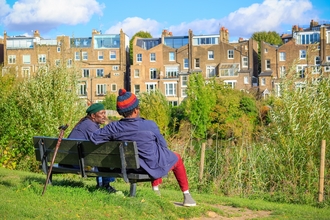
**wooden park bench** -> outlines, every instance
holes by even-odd
[[[52,174],[62,174],[69,173],[78,174],[85,178],[86,177],[98,177],[96,176],[108,177],[123,178],[125,182],[130,183],[130,196],[135,196],[136,192],[137,182],[149,182],[153,180],[145,171],[140,168],[137,146],[134,141],[112,141],[97,145],[96,145],[89,141],[76,139],[67,139],[63,138],[57,153],[49,180],[48,184],[51,184],[52,178]],[[36,160],[41,162],[42,171],[47,175],[55,150],[58,139],[53,137],[35,136],[33,138]],[[61,164],[70,165],[72,166],[61,166]],[[99,169],[90,169],[96,167]]]

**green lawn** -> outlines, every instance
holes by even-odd
[[[154,194],[149,183],[139,183],[137,189],[137,197],[128,197],[129,193],[129,184],[125,183],[119,178],[113,185],[123,193],[109,194],[105,190],[95,189],[95,178],[83,179],[76,175],[60,175],[54,176],[53,186],[48,186],[44,196],[41,195],[44,185],[46,175],[20,171],[16,171],[0,168],[0,219],[7,219],[122,219],[197,219],[209,216],[212,219],[220,219],[220,217],[240,217],[240,219],[254,218],[263,219],[329,219],[330,213],[330,208],[318,208],[310,206],[287,204],[273,203],[260,200],[251,200],[239,198],[227,197],[222,197],[210,194],[203,194],[191,193],[197,202],[197,207],[181,207],[182,195],[179,190],[161,189],[162,196],[160,197]]]

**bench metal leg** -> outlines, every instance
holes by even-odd
[[[131,182],[130,185],[130,197],[135,197],[136,195],[136,191],[137,183],[135,182]]]

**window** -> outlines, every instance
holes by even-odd
[[[242,57],[242,67],[248,67],[248,57]]]
[[[60,52],[61,50],[61,48],[59,47],[57,47],[57,52]]]
[[[266,85],[266,79],[265,78],[261,78],[261,85],[264,86]]]
[[[117,84],[113,83],[115,84],[111,84],[111,90],[112,92],[116,92],[117,90]]]
[[[95,76],[100,77],[104,77],[104,69],[97,69],[97,75]]]
[[[301,50],[300,49],[299,54],[300,59],[306,59],[306,50]]]
[[[185,88],[181,89],[181,97],[187,97],[187,90],[188,89]]]
[[[279,55],[280,56],[279,59],[281,61],[285,61],[286,59],[286,53],[284,52],[280,52]]]
[[[80,60],[80,52],[75,52],[75,60]]]
[[[88,52],[82,52],[82,59],[84,60],[88,60]]]
[[[330,62],[330,56],[326,56],[326,62]]]
[[[9,55],[8,58],[8,63],[11,64],[15,64],[16,62],[16,55]]]
[[[234,57],[234,50],[228,50],[228,59],[233,59]]]
[[[98,60],[103,60],[104,58],[104,52],[102,51],[98,51]]]
[[[189,67],[189,59],[188,58],[184,58],[183,62],[184,64],[184,69],[188,69]]]
[[[134,94],[137,95],[140,93],[140,85],[134,85]]]
[[[22,70],[22,77],[27,78],[31,77],[30,76],[30,67],[23,67]]]
[[[175,61],[175,53],[173,52],[169,52],[169,61]]]
[[[179,70],[177,66],[174,66],[170,67],[165,67],[165,78],[177,78],[178,76],[178,74]]]
[[[284,78],[286,75],[286,67],[285,66],[281,66],[280,69],[280,78]]]
[[[206,76],[209,78],[215,77],[216,75],[216,68],[213,66],[206,66]]]
[[[224,77],[225,76],[238,76],[239,64],[221,64],[220,67],[220,76]]]
[[[297,65],[297,71],[298,77],[303,78],[305,77],[305,67],[308,65]]]
[[[266,63],[266,70],[270,70],[271,68],[271,63],[269,59],[265,61]]]
[[[208,51],[208,60],[214,60],[214,51]]]
[[[140,74],[139,73],[139,69],[135,69],[134,72],[134,78],[139,78]]]
[[[265,48],[264,51],[266,53],[268,53],[268,48]]]
[[[30,64],[31,63],[30,59],[30,55],[23,55],[23,64]]]
[[[138,54],[136,56],[137,58],[137,62],[142,62],[142,54]]]
[[[86,83],[80,83],[78,86],[78,95],[81,96],[86,96],[87,94],[87,87]]]
[[[199,58],[195,58],[195,68],[200,68],[200,62]]]
[[[67,62],[67,67],[71,67],[72,65],[72,59],[68,59]]]
[[[97,95],[106,95],[106,84],[97,84]]]
[[[165,83],[165,96],[176,96],[176,84],[178,83]]]
[[[187,87],[188,77],[189,76],[184,75],[182,76],[181,77],[181,86],[183,87]]]
[[[201,45],[214,45],[218,44],[219,38],[219,36],[213,36],[205,37],[207,36],[200,37],[202,36],[197,36],[193,37],[193,44],[194,46]]]
[[[90,75],[90,70],[88,69],[84,69],[82,70],[83,76],[84,77],[89,77]]]
[[[112,65],[112,70],[118,71],[119,70],[119,66],[118,65],[114,65],[113,67]]]
[[[237,87],[236,86],[237,81],[235,80],[225,80],[224,83],[226,85],[233,89]]]
[[[321,64],[320,57],[321,56],[316,56],[315,59],[315,65],[320,65]]]
[[[156,91],[156,83],[146,83],[146,88],[148,93],[153,92],[151,91]]]
[[[55,66],[59,67],[61,62],[60,63],[60,59],[56,59],[55,62]]]
[[[178,102],[176,101],[168,101],[169,105],[174,106],[178,106]]]
[[[156,60],[156,54],[155,53],[151,53],[150,56],[150,60],[151,62],[155,62]]]
[[[325,66],[324,68],[324,72],[330,72],[330,66]]]
[[[157,69],[155,68],[150,68],[150,79],[157,79],[158,78],[157,75]]]
[[[319,74],[321,71],[321,66],[317,65],[319,66],[313,66],[312,69],[312,74]]]
[[[244,76],[244,84],[249,84],[249,77],[248,76]]]
[[[110,51],[110,57],[109,55],[110,59],[111,60],[116,60],[116,51]]]
[[[297,44],[309,44],[318,43],[320,40],[320,33],[313,32],[315,33],[298,33],[297,38],[296,36],[297,42],[296,40]]]
[[[42,55],[38,55],[38,63],[46,63],[46,55],[44,54],[40,54]]]

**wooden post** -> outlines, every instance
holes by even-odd
[[[200,167],[199,180],[201,183],[203,176],[204,165],[205,155],[205,145],[207,144],[203,143],[202,144],[201,154]]]
[[[321,147],[320,165],[319,184],[319,193],[318,202],[323,202],[324,186],[324,177],[325,161],[325,151],[326,141],[324,140],[322,140]]]

